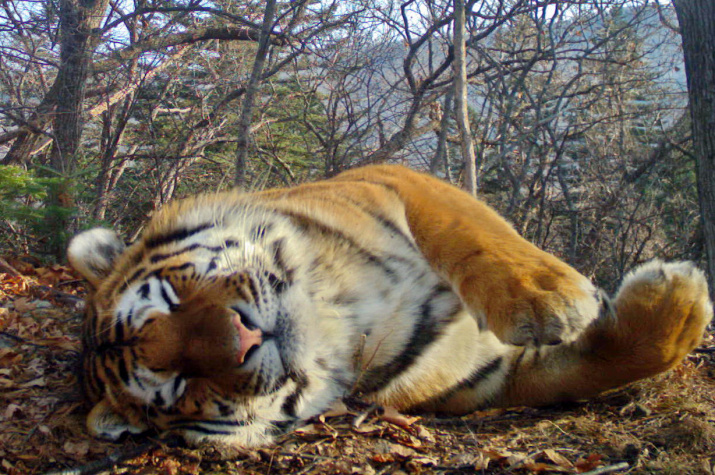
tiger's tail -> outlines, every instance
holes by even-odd
[[[653,261],[634,270],[626,276],[610,307],[604,301],[604,312],[575,341],[559,345],[534,348],[514,348],[507,380],[495,403],[500,406],[541,405],[587,398],[609,389],[666,371],[677,364],[701,342],[706,327],[713,317],[713,310],[704,273],[688,262],[667,263]]]

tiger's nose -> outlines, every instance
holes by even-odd
[[[238,333],[239,342],[238,349],[236,356],[236,360],[238,364],[243,364],[249,351],[253,348],[257,348],[262,344],[263,338],[262,332],[259,328],[249,329],[243,324],[239,315],[235,315],[233,319],[233,323]]]

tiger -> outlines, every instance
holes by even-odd
[[[704,273],[689,262],[648,261],[627,274],[612,298],[569,265],[521,237],[509,223],[483,201],[433,176],[395,164],[354,168],[327,180],[255,192],[215,192],[175,201],[158,210],[135,243],[126,246],[113,230],[94,228],[75,235],[68,247],[68,261],[90,284],[82,330],[81,386],[90,404],[86,425],[93,436],[111,440],[148,431],[179,436],[190,444],[215,443],[238,447],[264,446],[349,398],[407,413],[461,415],[489,407],[538,406],[582,400],[674,367],[700,343],[713,312]]]

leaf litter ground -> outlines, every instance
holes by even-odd
[[[111,443],[89,438],[84,426],[85,408],[76,379],[83,287],[69,269],[61,266],[44,267],[30,259],[0,259],[0,474],[177,474],[338,474],[483,473],[487,474],[572,473],[632,473],[715,474],[715,340],[711,334],[694,354],[682,365],[667,374],[608,393],[588,402],[549,408],[521,408],[485,410],[460,418],[441,418],[426,414],[416,418],[377,417],[378,413],[353,404],[340,416],[322,418],[281,439],[275,446],[250,451],[218,447],[187,448],[178,441],[137,438]]]

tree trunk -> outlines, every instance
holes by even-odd
[[[707,257],[707,266],[711,296],[715,290],[715,2],[711,0],[673,0],[679,22],[682,39],[689,97],[696,164],[696,171],[702,223]]]
[[[60,5],[60,36],[61,40],[60,65],[53,89],[56,93],[55,108],[52,125],[53,144],[50,154],[50,167],[61,180],[48,194],[47,226],[52,231],[49,246],[52,253],[60,258],[64,253],[69,221],[66,212],[60,209],[74,208],[74,196],[71,181],[76,163],[76,153],[80,144],[83,124],[82,115],[86,83],[93,50],[97,42],[93,32],[100,26],[108,5],[108,0],[61,0]]]
[[[465,27],[466,19],[464,0],[454,0],[454,60],[453,64],[454,76],[456,121],[460,132],[462,157],[464,165],[464,189],[473,195],[477,193],[477,179],[475,155],[468,113],[468,95],[466,65]]]
[[[246,187],[246,169],[250,136],[250,127],[252,122],[255,97],[258,92],[260,81],[270,44],[270,40],[276,8],[276,0],[267,0],[265,8],[263,21],[254,62],[250,78],[247,85],[242,107],[237,134],[237,147],[235,181],[237,187]]]

